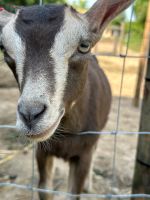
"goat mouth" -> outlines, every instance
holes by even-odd
[[[53,125],[42,132],[36,133],[36,134],[34,133],[30,133],[24,135],[27,136],[29,139],[34,140],[38,142],[46,141],[47,139],[51,137],[57,128],[59,124],[62,117],[62,116],[58,118],[58,119]]]

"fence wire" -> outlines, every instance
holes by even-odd
[[[137,55],[133,55],[119,54],[105,53],[92,53],[92,55],[103,57],[109,57],[120,58],[124,59],[124,58],[128,59],[126,58],[131,59],[142,59],[140,58],[146,59],[150,59],[150,56],[146,55],[139,55],[135,56]],[[4,62],[4,59],[1,59],[0,62],[0,64]]]
[[[118,106],[116,122],[116,133],[119,129],[120,115],[121,107],[122,93],[123,87],[124,77],[126,62],[126,57],[123,57],[122,74],[121,72],[120,86],[119,97]],[[111,192],[113,192],[113,188],[116,187],[117,187],[117,182],[116,165],[117,149],[117,134],[115,134],[114,137],[114,144],[113,153],[112,170],[112,179],[111,188]],[[133,6],[132,9],[130,20],[129,28],[128,32],[128,36],[126,50],[125,56],[126,55],[128,54],[130,39],[131,33],[131,27],[133,15]]]
[[[85,198],[94,199],[92,198],[101,199],[121,199],[138,198],[146,198],[150,199],[150,195],[146,194],[118,194],[120,195],[108,194],[105,195],[101,194],[83,194],[77,195],[65,192],[60,191],[56,191],[48,189],[42,189],[30,186],[31,185],[22,185],[11,183],[0,183],[0,187],[6,187],[17,188],[22,190],[26,190],[36,192],[40,192],[50,194],[57,196],[70,197],[76,197]]]
[[[32,191],[31,200],[34,200],[34,193],[37,192],[41,192],[51,194],[58,196],[71,197],[77,197],[93,199],[93,198],[98,199],[118,199],[141,198],[150,199],[150,195],[148,194],[117,194],[119,195],[113,194],[113,187],[115,187],[116,181],[116,161],[117,151],[116,153],[117,147],[117,136],[122,135],[150,135],[150,132],[137,132],[123,131],[119,130],[120,114],[121,107],[122,93],[124,77],[125,68],[126,64],[126,60],[127,58],[134,59],[139,59],[141,58],[150,59],[150,55],[141,55],[137,56],[133,55],[128,55],[129,46],[130,40],[131,29],[133,13],[133,9],[132,7],[132,12],[130,18],[130,22],[128,34],[127,46],[125,54],[121,54],[121,53],[116,55],[108,53],[96,53],[93,55],[100,56],[101,56],[123,58],[122,71],[120,81],[120,92],[118,104],[117,118],[116,121],[116,129],[112,131],[100,131],[102,132],[95,131],[88,131],[77,133],[76,135],[82,136],[87,135],[112,135],[114,138],[113,158],[112,169],[112,174],[113,174],[110,194],[85,194],[75,195],[70,193],[59,191],[52,190],[48,189],[42,189],[34,187],[35,167],[35,145],[33,142],[32,151],[32,178],[31,185],[21,185],[13,183],[6,183],[0,182],[0,187],[19,188],[17,189],[24,190]],[[12,129],[16,129],[18,128],[14,125],[0,125],[0,129],[6,129],[4,128]],[[42,5],[44,0],[39,0],[39,5]],[[1,59],[0,62],[2,61]]]
[[[112,131],[86,131],[74,134],[75,135],[81,136],[88,135],[111,135],[115,136],[113,135],[119,135],[117,136],[122,135],[150,135],[150,132],[146,131],[148,132],[144,131],[146,132],[134,131],[128,131],[116,130],[118,131],[114,130]],[[17,131],[17,127],[14,125],[0,125],[0,129],[16,129]]]

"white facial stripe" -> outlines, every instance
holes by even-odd
[[[25,83],[23,91],[21,96],[18,102],[18,106],[22,101],[25,106],[33,107],[37,104],[36,103],[40,102],[43,104],[44,104],[49,107],[49,97],[46,90],[47,86],[47,83],[45,79],[42,75],[38,77],[38,80],[34,80],[34,78],[29,74],[28,73],[28,77]],[[35,135],[35,133],[39,133],[42,131],[43,131],[53,125],[54,122],[51,123],[51,118],[50,120],[51,114],[49,111],[48,113],[44,115],[44,116],[36,126],[36,127],[33,132]],[[16,123],[17,128],[26,133],[28,132],[28,130],[25,125],[17,111],[17,125]]]
[[[57,33],[53,47],[50,52],[51,55],[54,61],[54,66],[55,82],[56,80],[55,87],[55,93],[53,97],[52,103],[54,108],[58,110],[60,105],[61,105],[64,95],[67,79],[69,69],[68,68],[68,61],[69,59],[76,50],[79,44],[81,38],[87,39],[88,35],[88,24],[86,20],[83,15],[81,20],[73,14],[70,8],[66,8],[65,13],[64,25],[62,26],[61,30]]]
[[[30,99],[28,100],[34,100],[38,101],[40,97],[44,95],[45,96],[49,96],[45,94],[47,94],[46,88],[48,87],[48,84],[45,78],[42,74],[37,78],[39,79],[34,80],[34,76],[33,78],[29,73],[25,83],[24,88],[22,93],[21,98],[26,100]]]
[[[15,23],[19,13],[15,15],[10,21],[3,29],[2,36],[2,42],[6,49],[8,54],[15,60],[16,64],[16,71],[18,75],[19,82],[21,85],[23,78],[23,69],[25,57],[25,45],[23,41],[22,41],[20,37],[15,30]]]

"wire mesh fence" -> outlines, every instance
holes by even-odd
[[[51,189],[42,189],[34,187],[35,167],[35,144],[32,145],[32,175],[32,180],[30,185],[23,185],[12,183],[6,183],[2,182],[0,183],[0,187],[19,188],[17,189],[23,190],[32,191],[31,200],[34,200],[34,193],[37,192],[41,192],[51,194],[58,196],[69,197],[77,197],[93,199],[122,199],[137,198],[141,199],[142,198],[150,199],[150,195],[148,194],[118,194],[120,195],[113,194],[113,187],[115,183],[116,175],[116,158],[117,144],[118,146],[117,139],[118,135],[150,135],[150,132],[142,132],[124,131],[120,131],[119,128],[120,118],[120,114],[122,95],[124,76],[126,63],[126,59],[129,58],[133,58],[137,59],[144,58],[150,59],[150,56],[146,55],[134,56],[136,55],[129,55],[128,53],[130,40],[132,27],[133,11],[133,7],[132,10],[130,18],[130,23],[128,33],[127,45],[125,54],[120,54],[116,55],[108,53],[95,53],[96,56],[117,57],[121,58],[123,59],[122,70],[120,81],[120,87],[118,105],[116,122],[116,126],[114,130],[110,131],[104,131],[100,132],[92,131],[83,132],[76,134],[81,136],[88,135],[111,135],[114,137],[113,156],[112,161],[113,159],[112,166],[112,175],[111,180],[112,178],[111,190],[109,194],[84,194],[76,195],[69,193],[60,191],[56,191]],[[16,129],[16,126],[10,125],[0,125],[0,129],[6,129],[4,128],[12,129]],[[39,0],[39,4],[42,5],[44,1],[40,0]]]

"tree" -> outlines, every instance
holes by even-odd
[[[0,6],[2,6],[6,9],[10,11],[15,11],[15,6],[21,6],[19,5],[24,6],[38,4],[39,2],[39,0],[0,0]],[[43,3],[64,3],[67,1],[63,0],[43,0]]]
[[[39,0],[0,0],[0,3],[16,5],[27,5],[38,4],[39,2]],[[65,3],[65,0],[43,0],[43,3]]]
[[[143,28],[145,23],[147,13],[146,10],[147,12],[148,2],[150,0],[139,0],[137,1],[136,2],[134,8],[134,12],[136,17],[136,21],[142,25],[143,25]]]

